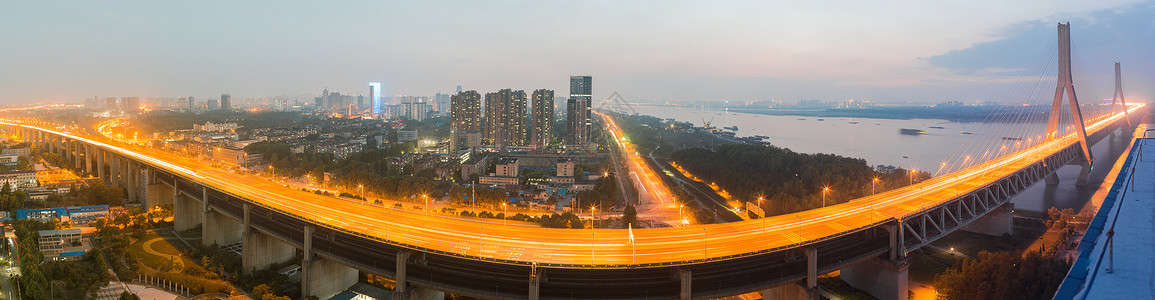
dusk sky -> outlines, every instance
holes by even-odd
[[[525,89],[550,88],[566,96],[569,75],[593,75],[595,99],[617,91],[630,100],[780,100],[817,99],[839,101],[852,98],[885,102],[1004,101],[1022,75],[1054,76],[1055,70],[1025,74],[1032,61],[1054,51],[1056,22],[1071,22],[1077,90],[1081,100],[1110,98],[1113,87],[1113,62],[1122,61],[1128,99],[1139,100],[1155,96],[1155,2],[1119,1],[983,1],[885,1],[883,5],[868,1],[556,1],[9,1],[0,12],[0,105],[61,101],[78,102],[90,97],[214,97],[228,91],[236,98],[280,96],[309,101],[324,88],[350,94],[366,94],[367,82],[380,81],[386,95],[428,95],[452,92],[457,85],[485,92],[504,88]]]

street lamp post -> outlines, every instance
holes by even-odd
[[[429,214],[429,210],[431,210],[431,208],[429,206],[428,198],[427,194],[422,194],[423,198],[425,201],[425,210],[427,217]]]
[[[913,185],[914,179],[914,178],[916,171],[917,170],[914,169],[910,170],[910,185]]]
[[[507,223],[508,216],[507,213],[507,203],[503,202],[502,204],[503,212],[503,226],[508,224]]]
[[[876,193],[876,185],[879,180],[879,178],[878,177],[874,177],[872,183],[872,194],[870,195],[875,195]]]
[[[765,233],[766,229],[766,218],[764,210],[761,206],[764,199],[765,198],[761,196],[759,197],[758,198],[758,204],[760,209],[763,209],[763,214],[759,217],[763,220],[762,223],[762,232]]]
[[[824,187],[823,191],[822,206],[824,209],[826,200],[826,195],[829,190],[829,187]]]

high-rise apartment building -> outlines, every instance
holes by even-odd
[[[567,100],[567,142],[571,144],[588,144],[590,141],[590,135],[592,123],[591,115],[592,89],[592,78],[589,76],[570,76],[570,96]]]
[[[469,91],[459,92],[451,97],[450,110],[450,150],[454,151],[467,148],[479,146],[481,130],[481,96],[477,91],[471,90]]]
[[[485,98],[485,142],[497,146],[523,146],[527,144],[527,120],[526,93],[521,90],[503,89],[494,93],[486,93]]]
[[[207,104],[207,110],[211,111],[220,109],[219,103],[217,99],[209,99],[206,104]]]
[[[195,111],[196,103],[195,98],[192,96],[190,96],[186,99],[188,99],[188,109],[190,112]]]
[[[440,113],[440,115],[445,115],[450,112],[451,106],[451,95],[448,94],[436,93],[433,99],[434,105],[434,110]]]
[[[121,97],[119,102],[120,110],[126,113],[136,113],[139,109],[140,105],[140,101],[139,97]]]
[[[372,104],[372,115],[381,115],[381,101],[380,92],[381,94],[380,85],[382,84],[375,82],[371,82],[369,85],[369,93],[370,101]]]
[[[220,100],[221,110],[231,110],[231,95],[226,93],[221,95]]]
[[[549,145],[553,140],[554,108],[554,90],[539,89],[532,92],[532,111],[530,121],[530,143],[532,147],[540,149]]]

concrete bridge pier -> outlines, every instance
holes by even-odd
[[[993,209],[983,216],[973,221],[969,224],[963,227],[962,230],[993,236],[1013,235],[1013,219],[1014,203],[1008,202]]]
[[[243,223],[220,212],[214,211],[208,204],[208,189],[202,186],[202,193],[201,202],[203,206],[201,211],[202,229],[202,245],[207,246],[217,245],[218,246],[241,242],[244,229]]]
[[[437,300],[444,299],[444,292],[423,288],[415,287],[408,284],[406,272],[407,265],[409,258],[413,253],[411,250],[403,250],[397,253],[395,275],[396,288],[394,290],[393,299],[426,300]],[[356,281],[355,280],[345,287],[347,287]]]
[[[896,262],[878,258],[872,258],[842,269],[839,276],[850,285],[864,291],[878,299],[887,300],[908,300],[908,285],[909,281],[908,270],[910,262],[908,258]]]
[[[680,285],[679,300],[688,300],[692,299],[692,271],[688,269],[684,268],[677,268],[677,276],[680,281]]]
[[[803,281],[784,285],[762,291],[763,299],[786,300],[815,300],[819,299],[819,294],[817,284],[817,260],[818,256],[817,252],[817,248],[807,247],[802,249],[806,255],[807,263],[807,272],[806,277]]]
[[[109,179],[105,169],[106,163],[105,151],[98,148],[94,151],[94,155],[97,162],[96,172],[99,179],[105,184],[109,184],[108,179]]]
[[[83,153],[85,163],[84,167],[84,171],[90,176],[94,174],[93,150],[94,146],[83,145],[84,153]]]
[[[242,248],[242,272],[250,272],[265,269],[274,264],[286,261],[292,258],[295,253],[295,249],[292,245],[280,240],[273,236],[256,231],[252,225],[250,214],[252,206],[246,202],[243,207],[244,211],[243,221]]]
[[[1078,161],[1070,164],[1071,165],[1078,165],[1081,169],[1076,181],[1076,186],[1080,186],[1080,187],[1088,185],[1088,180],[1091,170],[1091,164],[1084,159],[1079,159]],[[1057,185],[1060,181],[1056,171],[1056,172],[1049,175],[1045,178],[1046,185]]]
[[[202,218],[204,218],[203,203],[192,197],[183,196],[176,188],[170,188],[171,196],[173,197],[174,227],[175,231],[183,231],[195,228],[199,225],[203,226],[204,223]],[[151,191],[157,191],[161,188],[156,188]],[[168,186],[162,184],[161,186],[168,188]],[[159,195],[159,192],[153,192]]]
[[[317,256],[313,253],[312,238],[316,229],[311,225],[306,225],[304,229],[303,248],[303,254],[301,265],[301,286],[302,296],[306,297],[311,295],[316,296],[320,299],[327,299],[355,284],[358,279],[358,270],[344,266],[332,260],[327,260]]]

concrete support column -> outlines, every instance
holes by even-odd
[[[199,225],[202,225],[202,231],[205,230],[203,224],[204,218],[203,204],[191,197],[185,197],[181,195],[177,189],[173,188],[171,195],[173,201],[174,221],[174,229],[178,231],[183,231],[192,229]],[[166,188],[166,185],[160,185]],[[203,231],[202,236],[203,239]]]
[[[301,269],[301,293],[302,297],[306,297],[312,294],[310,280],[305,280],[311,277],[311,264],[313,261],[313,249],[312,242],[315,229],[312,225],[306,225],[303,229],[303,243]]]
[[[108,185],[109,177],[106,173],[105,164],[106,164],[105,151],[98,148],[94,151],[94,155],[97,162],[96,172],[98,177],[104,184]]]
[[[804,250],[807,261],[807,276],[805,280],[805,289],[808,295],[808,299],[818,300],[819,296],[817,282],[817,277],[818,267],[817,261],[818,257],[817,248],[807,247]]]
[[[1091,170],[1091,164],[1086,162],[1080,164],[1081,169],[1078,177],[1076,181],[1076,186],[1080,186],[1080,187],[1088,185],[1088,180]]]
[[[1014,203],[1008,202],[988,212],[983,216],[973,221],[969,224],[962,228],[963,230],[992,236],[1013,235],[1013,219]]]
[[[877,258],[872,258],[845,268],[840,271],[840,278],[852,286],[864,291],[878,299],[887,300],[908,300],[908,274],[909,260],[894,262]]]
[[[94,174],[93,157],[93,150],[94,146],[86,145],[84,147],[84,156],[85,164],[84,169],[86,173],[90,175]]]
[[[535,265],[531,267],[531,272],[529,280],[529,291],[528,300],[540,300],[540,283],[544,278],[544,269],[540,269]]]
[[[112,186],[119,187],[123,186],[120,180],[120,172],[119,161],[118,157],[114,154],[110,152],[105,152],[108,156],[107,160],[109,161],[109,175]]]
[[[72,156],[74,164],[74,168],[79,171],[76,173],[80,174],[79,170],[82,170],[84,166],[82,157],[81,156],[82,151],[80,150],[85,146],[78,141],[74,141],[72,145],[73,145],[73,149]]]
[[[144,201],[141,201],[139,195],[139,188],[140,184],[138,180],[139,170],[135,161],[125,157],[124,159],[126,167],[125,177],[127,194],[128,194],[129,202],[135,202],[144,204]]]
[[[678,275],[680,282],[680,288],[679,299],[684,300],[688,300],[692,298],[692,275],[691,270],[683,268],[678,268]]]
[[[395,278],[396,286],[394,290],[394,299],[403,299],[408,292],[408,286],[406,272],[407,260],[411,254],[411,250],[401,250],[396,255],[396,261]]]
[[[253,271],[266,269],[271,265],[287,261],[293,257],[295,253],[295,249],[292,245],[280,240],[275,237],[250,229],[244,235],[242,254],[242,272],[251,274]]]
[[[308,295],[318,296],[318,299],[328,299],[357,283],[358,275],[358,270],[343,265],[335,261],[316,257],[310,264],[310,270],[306,273],[302,273],[302,282],[307,281],[310,289]],[[402,299],[394,297],[393,299]]]
[[[291,258],[294,253],[294,248],[289,244],[279,240],[274,237],[258,232],[252,227],[251,218],[252,205],[245,203],[243,207],[244,209],[242,260],[242,272],[250,272],[256,270],[264,269],[273,264],[285,261]]]

